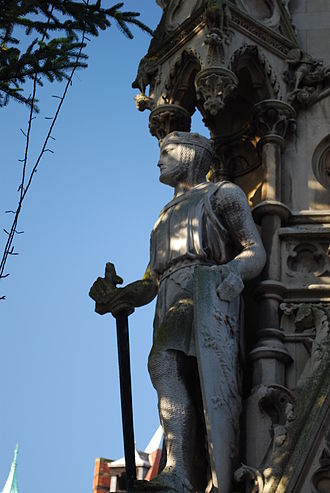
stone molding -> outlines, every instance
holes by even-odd
[[[318,211],[307,210],[303,210],[298,212],[296,211],[292,211],[290,219],[290,225],[294,226],[295,225],[299,226],[300,225],[323,225],[327,228],[327,225],[330,225],[330,210]],[[324,231],[330,232],[329,228]],[[282,234],[285,234],[284,230]]]
[[[275,215],[281,218],[282,222],[287,222],[291,214],[291,210],[283,203],[278,201],[272,200],[266,200],[268,201],[263,201],[254,206],[252,210],[252,214],[254,219],[257,224],[260,224],[262,219],[266,215]]]
[[[287,54],[293,47],[297,46],[297,41],[293,29],[288,20],[285,24],[286,30],[284,36],[271,29],[254,19],[231,4],[230,6],[231,10],[231,26],[235,29],[258,43],[266,48],[271,52],[279,56],[280,58],[285,59]]]
[[[330,236],[330,226],[321,222],[322,214],[320,217],[320,223],[308,224],[309,215],[303,215],[307,224],[297,224],[291,225],[292,222],[296,223],[299,216],[291,216],[290,221],[290,226],[280,228],[278,232],[281,243],[281,280],[285,283],[287,288],[285,296],[291,299],[294,298],[302,300],[308,298],[314,301],[316,296],[320,296],[320,299],[328,298],[330,294],[330,252],[329,248]]]
[[[285,26],[285,34],[283,35],[255,20],[245,12],[237,7],[232,3],[228,1],[228,8],[230,12],[229,28],[237,31],[263,46],[276,55],[285,60],[288,53],[292,48],[298,47],[297,41],[288,14],[281,15]],[[206,26],[205,7],[201,7],[169,36],[164,36],[161,41],[159,39],[159,46],[150,50],[149,56],[154,56],[158,59],[157,63],[162,64],[165,60],[169,58],[185,44],[196,34]]]

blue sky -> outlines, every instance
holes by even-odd
[[[5,483],[16,443],[20,446],[18,461],[18,481],[20,493],[91,492],[95,457],[116,458],[123,455],[115,327],[115,320],[109,315],[101,317],[94,313],[94,304],[88,296],[89,288],[98,275],[103,275],[106,261],[114,261],[118,273],[127,283],[140,278],[148,262],[149,234],[161,208],[171,198],[172,190],[158,182],[158,143],[148,132],[148,112],[140,113],[136,110],[131,82],[135,79],[138,63],[147,51],[150,41],[148,35],[133,28],[135,38],[130,42],[114,27],[91,41],[88,47],[89,67],[77,73],[53,133],[56,140],[50,145],[54,152],[45,155],[25,203],[19,226],[25,233],[17,237],[15,246],[20,255],[9,259],[7,270],[11,275],[1,282],[0,291],[8,299],[0,304],[0,379],[1,401],[0,438],[0,490]],[[137,447],[143,449],[158,426],[156,397],[148,376],[146,364],[152,338],[153,304],[137,310],[130,318],[130,328],[135,432]],[[3,211],[16,208],[20,171],[19,159],[23,157],[25,140],[19,128],[26,129],[28,113],[24,106],[11,102],[0,114],[1,137],[0,156],[0,191],[1,251],[6,238],[1,228],[9,226],[10,216]],[[57,101],[52,95],[61,93],[60,86],[46,84],[39,94],[41,112],[34,122],[30,164],[39,149],[50,122],[45,117],[53,115]],[[126,0],[125,10],[140,11],[142,20],[154,29],[162,12],[155,1]],[[193,130],[201,131],[200,117],[195,116]]]

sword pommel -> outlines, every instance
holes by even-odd
[[[112,284],[113,287],[116,287],[117,284],[123,284],[123,279],[119,276],[117,275],[114,264],[110,262],[108,262],[107,264],[106,262],[105,273],[105,278],[108,282]]]

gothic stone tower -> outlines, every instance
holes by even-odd
[[[244,411],[241,424],[241,465],[233,474],[233,491],[264,492],[330,492],[330,378],[329,365],[330,277],[329,254],[330,220],[330,68],[330,1],[323,0],[156,0],[164,12],[146,56],[141,61],[133,87],[140,89],[136,101],[139,111],[150,110],[150,133],[160,139],[173,130],[190,130],[191,117],[197,107],[214,142],[217,154],[210,179],[214,181],[226,179],[241,185],[249,200],[255,221],[259,226],[268,257],[267,263],[260,278],[245,289],[245,328]]]

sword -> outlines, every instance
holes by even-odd
[[[133,421],[132,399],[129,343],[128,316],[134,311],[123,308],[116,317],[117,341],[119,370],[120,390],[121,402],[123,435],[126,470],[126,480],[128,493],[134,492],[134,482],[136,478],[135,447]],[[105,275],[105,279],[115,288],[117,284],[123,284],[122,278],[116,274],[115,266],[110,262],[106,264]]]

